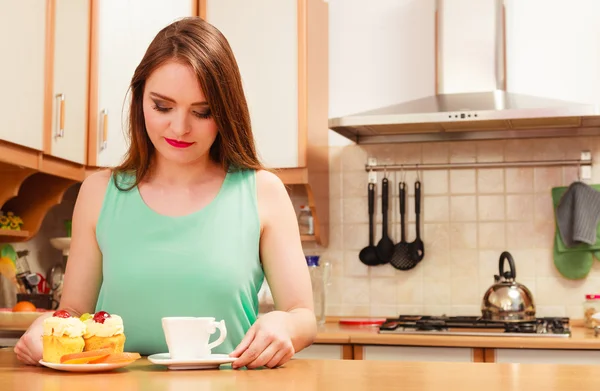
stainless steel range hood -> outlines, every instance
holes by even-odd
[[[435,95],[374,110],[330,119],[329,128],[358,143],[371,143],[524,137],[544,137],[598,133],[600,108],[595,105],[570,102],[514,93],[506,91],[505,32],[504,4],[502,0],[436,0],[436,34],[436,91]],[[595,127],[588,130],[587,125]]]

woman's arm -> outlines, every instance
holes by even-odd
[[[297,219],[289,196],[283,184],[277,176],[267,171],[259,171],[256,176],[259,214],[261,222],[260,254],[267,280],[273,296],[276,310],[261,317],[250,330],[232,355],[240,355],[238,360],[233,363],[234,367],[246,366],[252,368],[266,365],[270,367],[281,365],[291,358],[293,354],[312,344],[316,335],[316,320],[314,315],[311,282],[301,243]]]
[[[96,241],[95,228],[107,185],[110,173],[103,171],[92,175],[85,180],[80,189],[74,209],[71,244],[64,278],[63,289],[59,309],[64,309],[74,316],[79,316],[85,312],[93,312],[97,298],[102,276],[101,269],[101,254]],[[27,364],[36,365],[42,357],[42,344],[41,337],[43,332],[42,323],[51,313],[38,317],[31,325],[17,343],[14,350],[19,360]]]
[[[110,171],[101,171],[93,174],[84,181],[80,189],[73,216],[73,231],[63,286],[60,308],[68,311],[74,316],[79,316],[84,312],[93,313],[102,280],[102,256],[96,238],[96,226],[110,174]]]
[[[259,171],[257,177],[259,212],[261,216],[262,230],[260,248],[262,261],[268,283],[272,293],[276,310],[288,312],[291,316],[292,333],[290,334],[296,352],[312,344],[316,335],[316,321],[314,313],[311,281],[301,242],[297,217],[288,193],[280,179],[272,173],[265,171]]]

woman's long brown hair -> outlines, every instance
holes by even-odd
[[[156,151],[147,134],[143,110],[143,98],[145,83],[153,71],[168,61],[178,61],[191,67],[197,75],[201,87],[206,97],[219,132],[209,152],[210,158],[227,170],[254,169],[264,169],[257,156],[252,133],[249,112],[237,63],[228,42],[218,29],[199,17],[188,17],[179,20],[162,29],[153,40],[135,71],[130,85],[131,97],[128,129],[130,144],[123,163],[112,170],[114,174],[133,173],[135,180],[126,188],[121,188],[117,181],[114,182],[120,190],[129,190],[138,185],[150,172]]]

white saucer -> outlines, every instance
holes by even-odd
[[[158,365],[162,365],[166,366],[171,370],[209,369],[218,369],[221,364],[230,363],[234,362],[237,358],[231,357],[225,354],[212,354],[209,356],[203,358],[191,359],[176,359],[178,360],[171,359],[169,353],[161,353],[159,354],[155,354],[148,356],[148,361]]]
[[[124,367],[132,363],[133,361],[114,363],[83,364],[62,364],[46,362],[40,359],[39,363],[44,366],[54,369],[63,371],[74,372],[102,372]]]

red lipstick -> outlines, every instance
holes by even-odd
[[[178,148],[186,148],[192,145],[193,143],[184,142],[182,141],[178,141],[173,139],[165,138],[166,142],[172,146]]]

